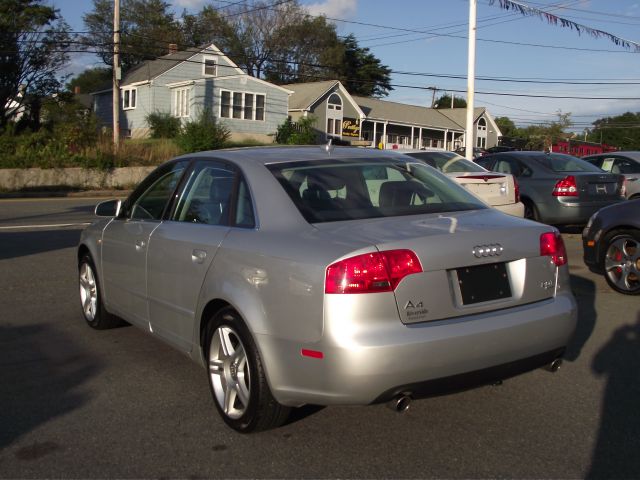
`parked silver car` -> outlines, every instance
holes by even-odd
[[[501,213],[490,208],[440,172],[400,154],[366,149],[309,147],[243,149],[206,152],[180,157],[157,168],[122,204],[114,199],[97,205],[96,214],[106,216],[83,231],[78,250],[80,296],[85,319],[92,328],[101,329],[117,325],[119,317],[158,336],[206,367],[215,406],[228,426],[244,433],[283,424],[291,407],[307,404],[367,404],[391,401],[399,411],[405,409],[412,398],[493,382],[542,366],[556,368],[576,324],[576,304],[570,290],[566,254],[561,236],[554,228]]]
[[[612,152],[583,157],[584,160],[602,169],[607,172],[624,175],[625,179],[625,198],[632,199],[640,198],[640,151],[620,151],[618,152]]]

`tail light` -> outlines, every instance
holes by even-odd
[[[569,196],[578,196],[577,184],[574,176],[570,175],[556,183],[552,193],[553,196],[562,196],[560,197]]]
[[[401,249],[377,252],[360,255],[345,259],[331,265],[326,269],[325,293],[330,294],[357,293],[368,293],[393,291],[402,279],[409,275],[422,272],[422,267],[415,253],[410,250]]]
[[[515,199],[515,203],[516,203],[520,202],[520,192],[519,185],[514,175],[513,177],[514,187]]]
[[[626,196],[627,184],[627,178],[625,177],[623,177],[623,179],[621,183],[620,194],[622,196]]]
[[[540,256],[549,256],[556,266],[561,266],[568,263],[566,249],[562,238],[559,232],[547,232],[540,235]]]

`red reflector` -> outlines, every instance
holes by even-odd
[[[574,176],[570,175],[563,179],[558,181],[555,186],[552,193],[553,196],[578,196],[577,184]]]
[[[557,266],[561,266],[567,264],[567,254],[563,240],[561,236],[558,232],[547,232],[540,235],[540,256],[550,256],[553,262]]]
[[[323,359],[324,356],[322,351],[318,351],[306,349],[301,349],[301,353],[303,357],[304,356],[319,359]]]
[[[422,272],[422,267],[415,253],[410,250],[400,249],[364,254],[342,260],[331,265],[326,269],[325,293],[337,294],[348,293],[368,293],[393,291],[402,279],[408,275]]]
[[[513,179],[514,185],[515,203],[521,202],[520,201],[520,189],[516,179],[514,175]]]

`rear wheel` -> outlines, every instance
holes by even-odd
[[[95,266],[90,255],[86,254],[81,259],[79,265],[79,286],[81,305],[84,317],[90,327],[97,329],[106,329],[118,326],[121,322],[119,318],[112,315],[106,311],[102,302],[100,286]]]
[[[231,308],[225,308],[213,317],[208,327],[205,347],[209,384],[216,408],[227,425],[239,432],[246,433],[274,428],[281,425],[288,417],[290,408],[279,404],[274,398],[268,386],[261,358],[248,329],[236,311]]]
[[[621,230],[608,235],[605,241],[605,245],[604,256],[602,262],[605,278],[611,288],[620,293],[632,295],[640,294],[640,231],[634,230]]]

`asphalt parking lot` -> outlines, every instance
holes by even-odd
[[[100,332],[89,329],[81,316],[77,291],[75,249],[83,223],[90,221],[95,199],[42,199],[34,200],[0,200],[0,475],[4,478],[133,478],[165,477],[288,478],[366,477],[441,478],[640,478],[640,298],[617,294],[583,265],[579,233],[571,230],[563,235],[568,248],[572,287],[579,304],[579,325],[560,372],[553,374],[540,370],[509,380],[499,387],[485,387],[461,393],[413,402],[410,411],[400,416],[381,405],[361,407],[302,408],[287,425],[275,430],[248,436],[230,431],[219,418],[211,402],[204,370],[164,344],[132,326]]]

